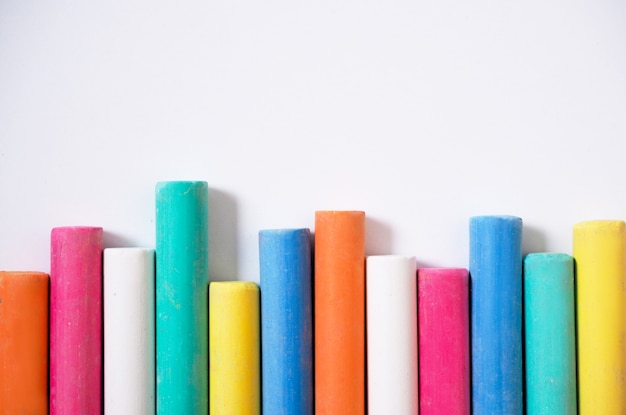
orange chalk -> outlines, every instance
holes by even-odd
[[[47,274],[36,272],[0,272],[0,414],[17,414],[44,415],[48,413],[48,302],[49,278]]]
[[[317,415],[333,415],[340,414],[361,415],[365,413],[365,213],[360,211],[317,211],[315,221],[315,274],[314,278],[315,302],[315,399]]]

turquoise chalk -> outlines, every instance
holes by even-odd
[[[572,415],[577,414],[576,373],[574,276],[573,258],[565,254],[536,253],[527,255],[524,261],[524,285],[526,370],[527,415],[549,415],[553,414]]]
[[[206,182],[161,182],[156,185],[156,335],[157,414],[164,415],[178,414],[203,415],[208,414],[208,187]]]

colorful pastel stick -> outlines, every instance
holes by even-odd
[[[104,253],[104,400],[105,415],[115,415],[125,413],[140,415],[153,415],[155,411],[155,296],[154,250],[142,248],[106,248]]]
[[[156,358],[157,384],[157,414],[168,415],[177,413],[206,415],[208,408],[208,250],[208,187],[206,182],[159,182],[156,187]]]
[[[314,274],[315,299],[314,303],[315,339],[315,406],[317,415],[330,415],[343,414],[360,415],[365,414],[365,213],[361,211],[317,211],[315,217],[315,237]]]
[[[210,322],[209,326],[210,362],[210,415],[257,415],[261,414],[260,391],[260,354],[259,287],[252,282],[232,281],[230,282],[212,282],[209,287]]]
[[[519,217],[505,216],[483,216],[470,218],[471,323],[472,369],[472,411],[473,415],[494,414],[519,415],[523,413],[522,312],[522,221]]]
[[[420,370],[420,415],[469,415],[471,411],[469,323],[469,278],[467,269],[457,268],[421,268],[418,272],[419,336]]]
[[[48,414],[48,316],[49,278],[47,274],[38,272],[0,272],[0,414],[17,414],[44,415]]]
[[[574,275],[573,258],[567,254],[537,253],[527,255],[524,260],[524,297],[526,388],[526,415],[545,415],[554,414],[577,415],[576,376],[575,322],[574,285]]]
[[[313,415],[313,355],[311,239],[309,229],[278,229],[259,231],[260,285],[263,294],[261,298],[262,334],[262,412],[266,414],[283,415],[292,414]]]
[[[624,221],[590,221],[575,225],[573,235],[573,254],[576,262],[577,300],[579,399],[579,410],[581,415],[595,414],[612,415],[626,414],[626,233]]]
[[[102,396],[103,383],[102,358],[102,272],[103,232],[101,227],[62,227],[51,229],[50,311],[50,415],[83,414],[101,414],[103,401]]]
[[[416,263],[414,257],[384,255],[386,256],[370,256],[366,258],[367,351],[368,395],[368,414],[373,415],[404,414],[419,414],[418,384],[417,286]]]

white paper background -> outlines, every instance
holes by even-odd
[[[53,226],[94,225],[104,226],[106,246],[154,246],[154,185],[158,180],[188,179],[208,181],[210,189],[210,270],[212,279],[258,280],[257,230],[266,228],[313,227],[315,209],[357,209],[367,211],[367,254],[394,253],[415,255],[420,266],[468,266],[468,216],[482,214],[514,214],[525,219],[525,251],[571,251],[571,227],[580,220],[626,217],[626,5],[623,1],[569,0],[506,2],[493,0],[259,1],[124,1],[98,2],[6,0],[0,2],[0,269],[49,270],[49,232]]]

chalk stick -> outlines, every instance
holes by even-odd
[[[259,231],[259,254],[260,264],[262,348],[262,412],[266,414],[283,415],[292,414],[313,415],[313,355],[311,239],[309,229],[277,229]]]
[[[48,314],[49,278],[47,274],[39,272],[12,272],[0,271],[0,414],[17,414],[46,415],[48,411]]]
[[[522,313],[522,253],[521,249],[522,229],[522,219],[511,216],[483,216],[470,218],[471,323],[472,365],[472,410],[473,415],[494,414],[521,415],[523,411]]]
[[[575,327],[574,282],[573,259],[570,255],[555,253],[534,253],[526,256],[524,260],[524,297],[526,388],[526,415],[548,415],[552,414],[577,415],[576,376]]]
[[[315,347],[315,406],[317,415],[327,415],[346,414],[357,415],[364,414],[365,406],[365,213],[361,211],[318,211],[315,215],[314,295]]]
[[[449,415],[469,415],[471,411],[469,326],[470,322],[469,311],[469,278],[467,269],[457,268],[421,268],[418,272],[419,336],[420,370],[420,415],[444,414]]]
[[[206,182],[161,182],[156,185],[156,329],[157,413],[163,415],[178,413],[207,415],[208,407],[208,248],[208,187]]]
[[[576,263],[577,281],[578,357],[579,389],[579,410],[581,415],[592,414],[614,415],[612,414],[626,414],[626,258],[625,225],[623,221],[591,221],[575,224],[573,234],[573,254]]]
[[[142,248],[106,248],[104,252],[103,260],[104,270],[104,380],[104,407],[106,415],[116,415],[124,413],[130,413],[138,415],[153,415],[155,411],[155,296],[154,250]]]
[[[259,290],[257,285],[251,282],[233,281],[231,282],[212,282],[209,287],[210,322],[209,326],[210,346],[210,415],[257,415],[261,413],[260,392],[260,349]]]
[[[101,414],[102,406],[103,371],[102,366],[102,270],[103,230],[99,227],[61,227],[52,229],[51,236],[50,309],[50,415],[83,414]]]
[[[418,390],[418,374],[416,265],[414,257],[385,255],[366,257],[367,358],[368,390],[368,414],[373,415],[402,414],[418,414],[419,407]]]

